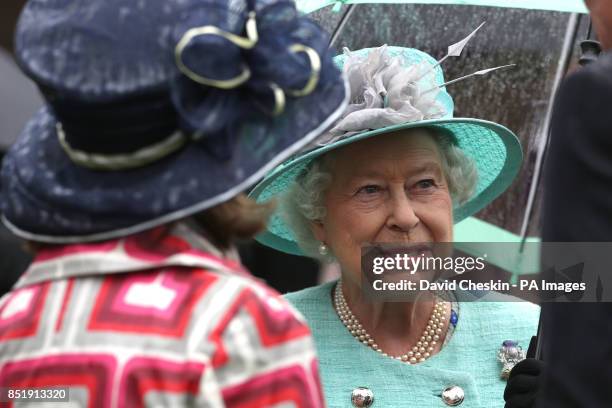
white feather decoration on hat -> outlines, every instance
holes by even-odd
[[[439,90],[427,92],[437,85],[435,80],[436,70],[431,70],[431,64],[424,61],[416,64],[405,66],[401,57],[389,55],[386,44],[372,51],[367,56],[355,55],[345,48],[346,60],[344,64],[344,72],[349,84],[351,96],[349,105],[339,121],[330,131],[317,140],[317,146],[326,145],[357,133],[404,123],[441,118],[446,114],[443,107],[436,99]]]

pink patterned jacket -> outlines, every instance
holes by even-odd
[[[282,406],[317,408],[324,406],[318,375],[318,367],[309,330],[301,316],[281,297],[251,276],[236,262],[224,257],[207,241],[184,224],[179,224],[171,229],[163,227],[119,240],[100,243],[49,247],[38,252],[35,260],[11,292],[0,299],[0,387],[23,388],[59,386],[69,387],[70,406],[89,407],[181,407],[186,406],[248,408]]]

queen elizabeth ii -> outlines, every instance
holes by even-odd
[[[434,407],[442,406],[485,407],[503,406],[504,381],[497,358],[502,343],[520,353],[517,344],[527,344],[537,328],[538,308],[530,304],[515,302],[466,302],[448,301],[431,292],[412,302],[373,302],[364,295],[361,276],[361,248],[369,243],[444,243],[453,241],[453,224],[483,208],[508,187],[516,175],[521,161],[520,144],[513,133],[501,125],[477,119],[453,118],[453,102],[445,88],[442,70],[429,55],[414,49],[385,46],[346,53],[336,59],[347,76],[351,89],[351,104],[341,119],[315,146],[275,169],[251,194],[260,202],[275,198],[280,201],[277,212],[259,241],[278,250],[338,262],[342,277],[337,281],[286,295],[308,320],[316,342],[325,394],[330,407]]]

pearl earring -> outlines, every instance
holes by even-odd
[[[321,243],[318,248],[319,253],[321,256],[325,256],[329,254],[329,248],[323,243]]]

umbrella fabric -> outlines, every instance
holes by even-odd
[[[467,5],[505,7],[568,12],[587,13],[583,0],[419,0],[421,1],[413,0],[296,0],[297,9],[305,13],[309,13],[329,5],[355,4],[364,3],[407,3],[430,4],[444,4]]]

